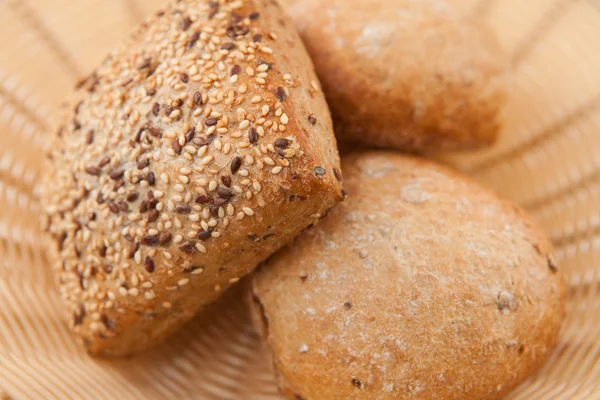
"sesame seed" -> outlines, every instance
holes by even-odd
[[[206,247],[202,244],[198,242],[198,243],[195,244],[196,249],[202,253],[205,254],[207,253],[207,251]]]
[[[138,251],[136,251],[134,255],[134,259],[137,265],[141,264],[141,253],[138,249]]]
[[[242,210],[246,215],[250,216],[254,215],[254,211],[251,208],[247,207],[243,207]]]
[[[175,217],[174,220],[174,226],[179,229],[181,229],[183,225],[183,224],[179,218]]]
[[[264,157],[263,160],[267,165],[271,166],[275,166],[275,163],[272,158],[268,157]]]
[[[213,154],[208,156],[204,157],[201,162],[202,165],[208,165],[213,162],[214,158]]]
[[[169,176],[165,173],[161,173],[160,178],[161,181],[166,184],[169,184],[170,182]]]
[[[183,287],[181,286],[185,286],[188,282],[189,283],[190,280],[187,278],[185,278],[178,281],[178,286]]]
[[[281,166],[277,166],[273,168],[272,168],[271,172],[273,175],[277,175],[278,174],[282,171],[283,167]]]
[[[255,96],[251,99],[251,102],[255,104],[261,102],[262,100],[261,96],[257,96],[259,95]]]
[[[193,275],[197,275],[202,273],[204,270],[204,269],[200,267],[198,267],[194,268],[191,272]]]
[[[236,192],[241,194],[242,192],[243,194],[243,190],[240,186],[236,185],[233,185],[232,187],[235,192],[236,190]]]
[[[208,150],[208,146],[206,144],[198,149],[197,154],[198,157],[204,157]]]

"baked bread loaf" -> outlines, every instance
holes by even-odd
[[[556,342],[564,313],[565,288],[548,240],[523,211],[455,172],[430,162],[396,154],[383,152],[351,155],[342,159],[347,200],[333,210],[326,219],[271,258],[251,281],[256,314],[273,355],[279,383],[289,399],[319,400],[338,399],[499,399],[538,368]]]
[[[85,79],[65,109],[51,154],[44,198],[46,217],[44,225],[53,239],[53,253],[62,297],[66,300],[72,329],[91,354],[123,355],[141,351],[163,339],[260,262],[322,216],[342,198],[338,156],[329,113],[310,60],[294,28],[275,1],[261,0],[212,1],[184,0],[174,2],[142,26],[125,45],[113,52],[89,78]]]
[[[287,10],[292,17],[312,58],[330,105],[338,140],[355,142],[374,147],[392,147],[413,151],[425,151],[478,148],[493,143],[500,129],[499,114],[504,102],[504,83],[506,60],[495,37],[483,26],[471,18],[464,16],[444,0],[328,0],[325,5],[319,0],[293,0]]]

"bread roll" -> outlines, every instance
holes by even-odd
[[[44,200],[47,217],[44,224],[53,239],[54,258],[62,296],[67,302],[70,323],[77,337],[92,354],[123,355],[140,351],[160,341],[272,253],[322,216],[342,198],[338,156],[327,105],[304,47],[276,2],[263,0],[219,1],[184,0],[175,2],[141,27],[124,46],[113,52],[89,78],[81,82],[73,100],[67,104],[53,149]]]
[[[525,213],[514,205],[500,199],[474,182],[446,168],[426,161],[390,153],[366,153],[345,157],[342,162],[348,199],[319,224],[269,260],[252,281],[255,309],[273,356],[281,388],[290,399],[318,400],[341,399],[370,399],[499,399],[539,367],[555,344],[564,315],[565,288],[548,240]]]
[[[500,128],[499,112],[504,104],[504,74],[506,61],[497,41],[486,28],[471,18],[463,16],[449,4],[442,0],[330,0],[323,4],[320,0],[294,0],[288,9],[313,60],[331,108],[338,140],[354,142],[376,147],[392,147],[413,151],[430,151],[452,149],[472,149],[491,144],[495,140]]]

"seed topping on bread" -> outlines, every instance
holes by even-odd
[[[87,316],[93,320],[92,329],[110,337],[114,321],[108,321],[103,312],[116,306],[118,297],[141,297],[150,301],[156,297],[151,278],[161,267],[168,276],[180,278],[167,290],[178,290],[205,269],[186,261],[184,254],[208,254],[210,241],[218,241],[228,229],[236,229],[235,222],[250,218],[261,219],[261,213],[273,212],[253,198],[265,190],[264,173],[286,184],[296,176],[294,172],[304,153],[300,143],[286,133],[292,121],[285,109],[294,88],[301,85],[299,79],[279,69],[268,44],[285,39],[262,29],[261,16],[248,1],[209,1],[190,8],[186,2],[174,3],[167,12],[161,12],[132,35],[134,40],[142,38],[134,53],[126,46],[110,54],[101,67],[77,85],[76,108],[64,110],[65,115],[75,115],[61,126],[50,158],[69,167],[58,170],[46,210],[46,227],[51,231],[61,255],[57,264],[62,293],[72,311],[72,324],[77,327]],[[255,242],[269,239],[270,235],[249,234],[247,240]],[[340,174],[314,165],[315,174]],[[308,110],[300,117],[314,122],[314,115]],[[312,92],[318,90],[318,84],[306,82]],[[114,280],[114,288],[98,284]],[[163,302],[164,309],[172,308],[171,302]]]

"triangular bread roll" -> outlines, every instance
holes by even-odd
[[[45,226],[53,238],[52,254],[62,296],[67,303],[70,323],[77,337],[92,354],[123,355],[140,351],[162,340],[264,259],[327,213],[343,197],[338,155],[328,108],[304,47],[276,1],[210,1],[186,0],[174,2],[135,32],[127,43],[109,55],[97,70],[79,84],[74,99],[68,102],[51,153],[44,194]]]

